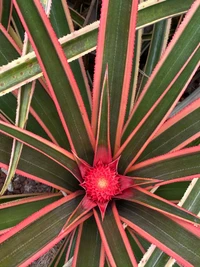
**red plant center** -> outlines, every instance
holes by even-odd
[[[86,191],[87,196],[93,201],[97,203],[105,203],[109,201],[116,195],[121,193],[120,185],[119,180],[119,176],[115,170],[109,167],[109,165],[104,165],[103,163],[99,162],[96,166],[92,167],[87,170],[84,178],[84,182],[81,185]]]

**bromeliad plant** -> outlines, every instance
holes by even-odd
[[[200,148],[198,144],[200,133],[200,99],[198,94],[185,100],[175,108],[198,68],[200,56],[199,42],[200,38],[200,1],[181,1],[177,0],[155,1],[151,0],[141,3],[135,0],[103,0],[100,21],[73,32],[73,23],[65,0],[46,1],[32,0],[2,0],[1,4],[0,47],[1,51],[0,88],[0,167],[8,170],[6,180],[1,190],[0,207],[0,266],[27,266],[62,240],[61,247],[49,266],[81,266],[85,267],[110,266],[172,266],[200,266],[200,220],[198,216],[200,201],[200,184],[197,178],[200,174]],[[15,173],[49,185],[54,189],[52,193],[46,194],[3,196]],[[93,87],[91,93],[81,57],[85,54],[96,49],[97,44]],[[171,36],[171,17],[179,16],[182,21],[168,45],[168,40]],[[148,55],[143,72],[139,70],[140,55],[148,48]],[[73,22],[80,26],[84,19],[72,9]],[[148,25],[153,25],[153,32],[148,34],[143,33],[143,28]]]

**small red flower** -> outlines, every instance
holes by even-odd
[[[103,164],[102,162],[98,162],[95,167],[90,167],[86,172],[85,176],[83,177],[84,181],[81,185],[86,191],[87,197],[98,204],[99,203],[103,204],[111,200],[114,196],[119,194],[121,193],[120,184],[120,177],[117,173],[115,169],[112,168],[108,165]]]
[[[104,218],[105,213],[108,203],[114,198],[120,199],[130,194],[129,188],[133,187],[133,177],[128,177],[118,174],[117,169],[119,159],[114,160],[109,163],[106,163],[99,159],[93,166],[88,165],[88,163],[83,160],[79,158],[74,154],[76,160],[78,164],[82,176],[83,182],[79,185],[85,189],[86,195],[84,201],[85,208],[93,208],[96,204],[99,208],[101,213],[102,218]]]

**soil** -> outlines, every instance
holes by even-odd
[[[28,193],[44,193],[51,192],[51,187],[48,186],[30,179],[17,175],[15,175],[15,176],[11,184],[10,184],[8,189],[5,193],[5,195],[21,194]],[[6,178],[6,171],[4,170],[0,170],[0,189],[1,189],[3,185]]]

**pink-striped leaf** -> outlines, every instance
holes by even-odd
[[[37,88],[35,89],[31,105],[29,119],[27,124],[27,128],[33,132],[47,139],[49,138],[52,142],[57,143],[63,147],[69,149],[70,147],[55,107],[53,102],[50,96],[45,89],[43,84],[37,81],[35,87]],[[4,65],[13,60],[18,58],[21,52],[11,37],[0,24],[0,47],[1,51],[4,55],[4,57],[0,57],[0,64]],[[0,106],[4,113],[8,116],[15,122],[15,118],[17,106],[17,100],[14,98],[18,96],[16,91],[11,94],[7,94],[0,97]],[[8,87],[13,83],[12,78],[15,82],[16,79],[23,76],[25,71],[20,69],[18,74],[14,73],[11,75],[6,75],[5,81],[1,76],[2,84],[10,83]],[[29,62],[26,68],[30,75],[34,69],[33,62]]]
[[[70,10],[72,9],[69,10],[67,2],[60,0],[56,0],[58,1],[52,1],[50,15],[50,21],[56,34],[58,38],[60,38],[75,31],[74,30],[72,19],[70,15]],[[89,117],[91,117],[91,94],[87,78],[85,69],[83,64],[83,60],[81,58],[69,64],[73,72],[75,78],[80,89],[80,92],[82,97]]]
[[[75,250],[72,265],[72,267],[78,266],[80,267],[91,266],[100,267],[101,257],[103,256],[101,253],[101,241],[98,229],[97,228],[96,223],[93,216],[91,218],[79,226],[78,234],[76,242]]]
[[[94,210],[94,214],[96,221],[100,234],[105,251],[109,262],[111,266],[115,267],[119,265],[124,266],[137,266],[137,263],[132,250],[124,229],[120,220],[119,215],[116,208],[114,202],[111,209],[110,205],[107,209],[103,222],[101,219],[101,217],[99,213],[98,214],[96,210]]]
[[[148,208],[156,210],[162,213],[162,214],[166,214],[168,215],[191,223],[194,224],[194,223],[198,225],[200,224],[200,218],[184,209],[160,197],[159,197],[152,193],[146,190],[139,187],[136,187],[132,189],[132,195],[131,197],[123,198],[129,201],[143,205]]]
[[[153,158],[137,164],[135,165],[129,170],[128,175],[132,176],[158,179],[162,181],[168,181],[172,179],[177,179],[187,177],[194,177],[200,175],[200,167],[199,163],[200,157],[200,147],[198,146],[196,147],[188,148],[175,152]]]
[[[145,64],[143,71],[146,74],[142,76],[138,90],[137,94],[137,98],[138,98],[142,91],[144,87],[144,86],[148,80],[148,78],[151,74],[156,65],[159,61],[161,56],[165,49],[169,36],[171,21],[169,18],[168,20],[164,20],[155,24],[153,27],[152,36],[150,43],[150,47],[148,51],[148,55]]]
[[[199,44],[198,20],[200,13],[200,8],[197,0],[193,5],[179,29],[176,33],[172,41],[169,45],[159,63],[154,70],[134,108],[130,117],[125,127],[123,137],[123,144],[119,151],[116,153],[116,157],[121,154],[120,172],[124,171],[134,163],[143,151],[150,141],[153,135],[164,122],[180,98],[198,66],[200,53]]]
[[[95,203],[89,200],[87,196],[84,196],[80,203],[77,207],[72,213],[68,219],[66,223],[63,227],[62,232],[63,232],[68,228],[70,224],[75,222],[76,221],[80,220],[80,218],[87,214],[90,210],[94,208],[96,205]]]
[[[167,217],[154,210],[148,208],[135,203],[125,201],[122,203],[120,202],[118,206],[121,218],[128,226],[136,231],[140,235],[146,239],[151,243],[155,244],[159,248],[166,253],[177,260],[177,262],[184,266],[192,267],[193,266],[198,266],[200,259],[200,239],[181,227],[181,226],[171,220]],[[191,251],[191,247],[193,248]]]
[[[199,213],[200,199],[199,189],[200,185],[200,180],[198,179],[194,179],[188,188],[185,193],[185,195],[182,206],[183,207],[196,214],[198,214]],[[165,261],[165,263],[171,258],[157,248],[155,248],[147,262],[147,266],[151,264],[152,264],[152,262],[156,261],[159,263],[157,264],[162,264],[163,261]]]
[[[32,98],[35,88],[35,81],[18,89],[17,106],[15,124],[17,126],[21,128],[26,128],[27,123],[28,119],[31,102]],[[14,176],[20,157],[22,151],[23,145],[23,144],[19,142],[14,139],[11,154],[9,166],[7,176],[3,186],[1,190],[0,195],[3,195],[11,181]],[[25,35],[23,48],[22,55],[26,54],[28,53],[30,48],[28,40],[27,35]]]
[[[4,122],[0,120],[0,132],[4,133],[33,148],[42,153],[48,157],[54,160],[59,164],[64,167],[68,170],[78,179],[80,179],[80,175],[77,164],[74,160],[73,155],[67,151],[40,137],[28,131],[12,125]]]
[[[0,230],[10,228],[16,225],[24,219],[47,205],[61,198],[62,194],[42,194],[44,195],[29,197],[27,196],[21,199],[16,200],[14,199],[8,202],[3,202],[5,203],[0,204],[0,215],[1,219],[0,224]]]
[[[116,147],[118,146],[124,121],[126,106],[131,75],[133,53],[137,11],[138,1],[136,0],[132,1],[128,0],[122,3],[122,1],[110,0],[108,1],[103,1],[101,13],[101,22],[99,31],[95,72],[94,77],[93,100],[92,120],[92,124],[95,134],[97,127],[97,121],[100,102],[99,100],[101,93],[105,70],[107,65],[109,70],[108,76],[110,96],[110,111],[111,117],[110,121],[111,139],[111,145],[113,150],[116,142]]]
[[[77,189],[78,187],[78,182],[70,172],[54,161],[37,151],[26,146],[24,146],[16,172],[18,174],[45,184],[57,189],[62,190],[69,193]],[[10,157],[10,153],[12,146],[12,139],[4,135],[0,134],[0,168],[8,169],[8,166]]]
[[[67,219],[70,215],[73,210],[78,204],[81,198],[80,194],[76,193],[61,199],[47,206],[36,213],[27,218],[2,236],[0,238],[0,243],[1,255],[0,264],[3,266],[16,266],[16,264],[23,266],[26,266],[44,253],[51,247],[58,242],[68,234],[76,225],[71,226],[63,235],[58,236],[59,233]],[[26,246],[26,250],[24,249]]]
[[[12,12],[13,5],[12,0],[1,0],[0,3],[0,23],[8,30],[10,25]]]
[[[167,153],[167,152],[181,149],[194,140],[200,136],[200,130],[199,132],[200,126],[200,99],[198,99],[171,118],[165,123],[163,125],[157,133],[153,140],[149,144],[138,159],[137,163],[148,159],[157,156]]]
[[[39,0],[29,1],[24,2],[23,0],[13,0],[14,4],[21,20],[24,26],[37,57],[45,78],[56,107],[72,149],[80,156],[91,163],[93,153],[94,139],[86,110],[78,87],[68,63],[65,55],[61,47],[49,21],[41,5]],[[40,31],[35,31],[35,27],[39,27]],[[40,41],[42,37],[43,42]]]
[[[108,69],[106,69],[101,96],[99,111],[98,121],[97,138],[95,152],[94,165],[100,160],[106,164],[110,163],[112,160],[111,152],[110,139],[110,101],[108,83]]]

